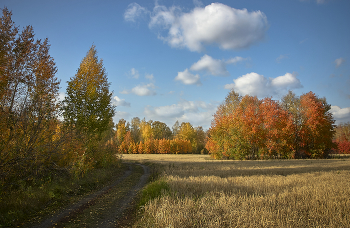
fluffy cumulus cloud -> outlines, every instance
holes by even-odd
[[[112,102],[114,105],[119,106],[123,106],[130,107],[130,103],[125,101],[125,99],[121,99],[117,96],[114,96]]]
[[[225,89],[233,89],[237,92],[243,95],[247,94],[256,96],[261,97],[280,95],[290,89],[295,89],[304,87],[300,84],[300,80],[296,78],[296,74],[286,73],[285,75],[274,78],[267,78],[254,72],[247,74],[233,80],[234,83],[225,85]]]
[[[330,111],[333,115],[334,119],[336,120],[336,124],[341,123],[345,123],[350,121],[350,107],[345,108],[341,108],[338,106],[331,106],[331,110]]]
[[[201,81],[200,80],[200,76],[198,74],[194,75],[195,74],[190,73],[188,69],[186,69],[182,72],[178,72],[178,74],[175,78],[176,81],[179,81],[186,85],[202,85]]]
[[[229,64],[236,64],[243,61],[248,60],[248,58],[243,58],[238,56],[230,59],[226,61],[212,58],[212,57],[208,55],[204,55],[199,61],[195,63],[191,66],[190,70],[195,71],[206,71],[208,74],[216,76],[228,76],[229,72],[227,71],[226,66]]]
[[[218,75],[227,75],[229,74],[226,68],[226,64],[224,61],[216,59],[214,59],[210,56],[206,55],[204,55],[200,60],[192,65],[190,69],[194,71],[207,71],[209,74],[217,76]]]
[[[149,84],[138,85],[133,88],[130,90],[124,90],[119,93],[124,94],[135,94],[139,96],[149,96],[156,95],[156,94],[155,90],[154,92],[155,86],[153,83],[149,83]]]
[[[138,18],[144,15],[149,13],[149,11],[145,8],[136,3],[130,3],[124,14],[124,20],[132,22],[135,22],[137,18]]]
[[[156,119],[166,123],[168,126],[172,126],[177,120],[181,123],[182,122],[189,122],[195,126],[201,126],[205,129],[209,129],[213,115],[216,111],[216,108],[219,102],[208,103],[201,101],[191,101],[183,100],[175,104],[164,106],[156,107],[148,106],[145,108],[144,113],[148,119]]]
[[[339,58],[334,61],[334,62],[337,68],[340,67],[344,62],[345,64],[345,59],[343,58]]]
[[[168,33],[165,35],[159,35],[158,37],[169,44],[170,46],[180,48],[185,47],[192,51],[202,51],[205,45],[217,45],[221,48],[235,50],[246,48],[263,40],[266,32],[269,26],[267,18],[263,12],[259,11],[248,12],[246,9],[236,9],[220,3],[213,3],[204,7],[199,4],[190,12],[184,13],[180,7],[173,6],[169,8],[156,4],[151,14],[150,12],[150,18],[149,27],[163,29]],[[129,5],[124,16],[125,20],[130,21],[134,21],[135,16],[144,11],[134,3]]]

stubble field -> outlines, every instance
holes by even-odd
[[[145,206],[141,208],[142,214],[133,227],[350,227],[350,159],[308,160],[278,160],[256,161],[222,161],[212,160],[206,155],[123,155],[124,160],[155,163],[160,175],[159,183],[167,183],[159,196],[147,202]]]

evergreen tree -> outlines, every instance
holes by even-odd
[[[97,52],[94,44],[83,59],[79,67],[75,76],[69,81],[64,102],[64,113],[63,113],[65,121],[70,127],[75,127],[80,132],[96,135],[100,136],[102,132],[106,130],[110,120],[113,116],[115,111],[111,101],[112,97],[112,92],[109,91],[110,82],[108,84],[107,75],[105,69],[103,66],[103,61],[98,59]]]

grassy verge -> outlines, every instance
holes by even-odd
[[[56,176],[56,177],[38,181],[28,186],[24,185],[17,189],[6,193],[2,192],[0,196],[0,227],[28,226],[28,224],[37,223],[49,215],[56,213],[66,206],[76,202],[95,191],[104,187],[123,174],[127,166],[119,164],[111,167],[92,170],[83,177],[79,179],[69,176]]]

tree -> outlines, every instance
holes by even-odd
[[[140,142],[140,125],[141,121],[139,117],[135,117],[131,119],[131,133],[133,138],[135,142],[136,143]]]
[[[183,140],[187,140],[191,142],[192,147],[192,151],[195,151],[197,147],[196,132],[192,125],[188,122],[182,122],[178,131],[176,138]]]
[[[154,138],[155,139],[170,139],[172,135],[172,131],[170,129],[165,123],[159,121],[155,121],[153,122],[152,123],[152,127]]]
[[[103,65],[103,61],[98,59],[96,48],[93,44],[86,56],[82,60],[75,76],[70,79],[66,92],[66,96],[64,102],[63,114],[65,121],[69,126],[77,128],[80,131],[91,135],[91,134],[100,136],[102,132],[106,130],[109,123],[110,118],[112,118],[114,114],[114,107],[111,102],[112,94],[109,90],[110,83],[108,81],[106,71]]]
[[[180,126],[178,119],[172,127],[173,137],[175,138],[177,136]]]
[[[8,180],[11,176],[24,179],[29,176],[33,176],[39,173],[43,174],[49,167],[53,167],[55,163],[52,158],[58,153],[57,149],[59,140],[54,139],[58,123],[57,117],[59,112],[58,93],[60,83],[55,75],[57,71],[54,60],[49,53],[50,46],[47,38],[43,41],[34,39],[34,32],[32,26],[26,26],[20,34],[12,19],[12,14],[6,7],[2,11],[3,16],[0,19],[0,114],[0,176]]]
[[[118,145],[122,143],[123,142],[127,132],[126,125],[126,120],[122,119],[121,118],[116,126],[116,140],[118,144]]]

